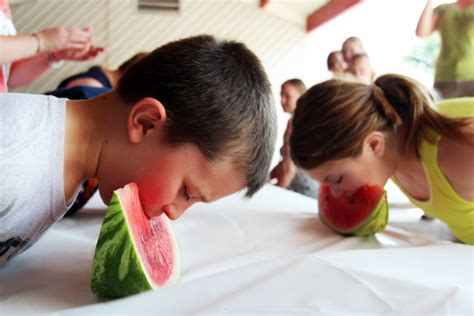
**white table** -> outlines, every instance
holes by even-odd
[[[97,197],[75,216],[60,221],[33,247],[0,271],[0,316],[35,313],[54,313],[58,315],[100,315],[109,313],[127,315],[150,314],[162,315],[179,314],[279,315],[302,314],[310,315],[321,314],[339,315],[343,314],[470,315],[474,313],[473,303],[474,247],[434,239],[393,226],[408,222],[403,210],[391,210],[392,214],[396,214],[385,231],[370,238],[344,238],[331,232],[319,222],[316,212],[317,201],[267,184],[251,201],[235,195],[211,204],[200,204],[187,211],[179,220],[172,223],[180,247],[182,272],[181,279],[177,285],[121,299],[106,301],[97,299],[90,289],[90,273],[93,254],[105,207]]]

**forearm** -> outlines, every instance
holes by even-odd
[[[33,81],[40,76],[47,70],[49,69],[48,54],[44,53],[39,55],[32,57],[13,63],[12,66],[8,83],[9,87],[18,87],[26,85]]]
[[[31,57],[37,54],[40,50],[40,46],[39,39],[32,35],[21,34],[14,36],[0,36],[0,63],[8,63],[27,58]]]
[[[426,3],[424,10],[423,10],[418,22],[416,29],[416,35],[421,38],[427,37],[428,36],[432,34],[435,30],[437,26],[437,20],[438,20],[437,16],[432,7],[432,1],[430,0]]]

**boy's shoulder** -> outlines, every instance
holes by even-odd
[[[66,105],[67,99],[61,99],[51,96],[28,94],[9,93],[7,94],[0,94],[0,119],[2,123],[0,126],[0,134],[4,136],[0,140],[0,144],[4,152],[11,148],[16,146],[23,141],[40,134],[46,130],[52,128],[61,128],[65,121]]]
[[[37,94],[9,93],[4,94],[0,94],[0,105],[1,103],[0,112],[4,115],[13,115],[16,113],[20,113],[27,117],[29,116],[36,115],[36,112],[40,112],[47,113],[48,107],[65,106],[67,100],[58,98],[53,96],[49,96]]]
[[[20,107],[37,107],[41,104],[50,104],[65,103],[66,100],[62,100],[53,96],[49,96],[38,94],[14,93],[7,93],[3,94],[0,94],[0,102],[1,106],[0,108],[2,112],[13,111],[17,111],[21,109]]]

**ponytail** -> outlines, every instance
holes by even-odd
[[[442,136],[465,139],[468,137],[461,132],[461,128],[467,124],[466,119],[453,119],[445,116],[435,111],[432,97],[426,89],[413,80],[403,76],[390,74],[382,76],[375,81],[374,85],[382,91],[387,103],[394,113],[387,116],[391,117],[398,116],[403,126],[403,138],[406,152],[414,154],[420,159],[419,149],[423,140],[433,143],[435,142],[435,136],[434,132]]]

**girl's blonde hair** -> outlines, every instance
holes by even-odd
[[[433,100],[425,88],[413,80],[399,75],[385,75],[380,77],[372,84],[368,85],[363,83],[333,79],[316,85],[310,88],[298,101],[292,124],[292,131],[290,142],[292,157],[296,164],[303,168],[308,169],[314,168],[328,161],[350,157],[355,157],[361,154],[363,142],[366,136],[373,131],[402,131],[405,152],[414,154],[420,159],[419,149],[422,141],[435,142],[433,131],[443,136],[466,139],[469,143],[473,141],[466,135],[462,133],[461,128],[469,122],[465,119],[453,119],[442,115],[433,110]]]

